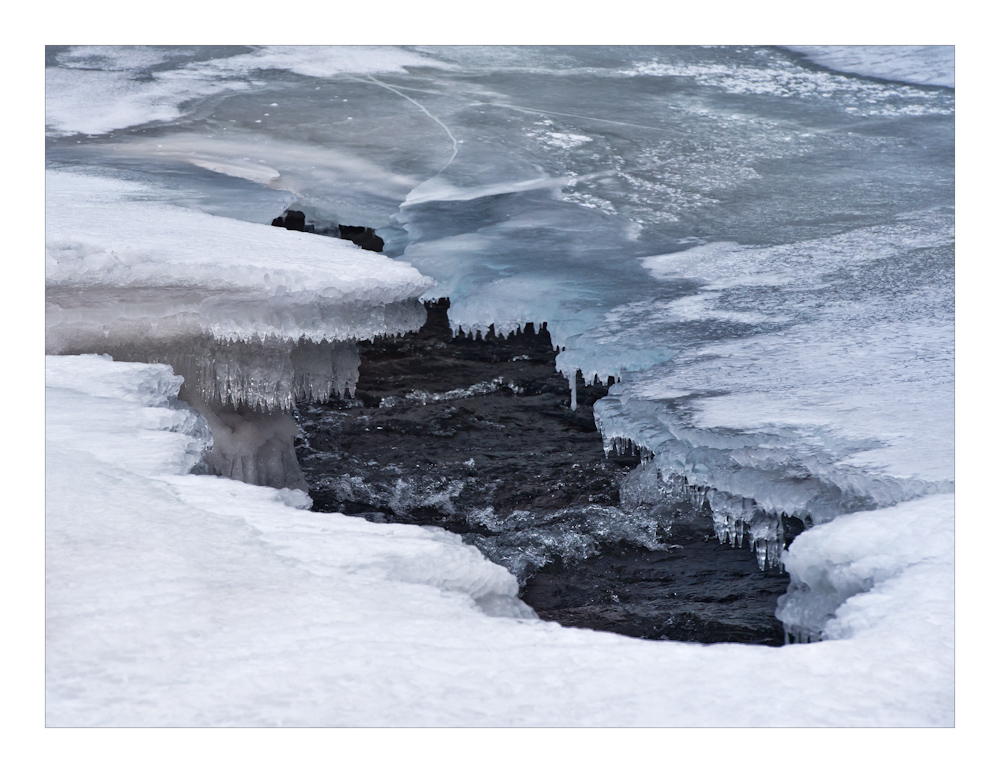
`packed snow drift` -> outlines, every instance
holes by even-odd
[[[939,495],[872,514],[856,513],[809,531],[794,543],[789,559],[796,587],[786,609],[816,597],[835,614],[827,623],[828,641],[784,648],[651,642],[541,622],[519,601],[514,577],[447,532],[412,526],[375,524],[345,515],[310,513],[306,494],[188,473],[208,439],[203,421],[175,399],[180,380],[164,365],[121,363],[95,355],[46,357],[47,524],[46,699],[48,726],[297,726],[864,725],[944,725],[952,723],[952,495]]]

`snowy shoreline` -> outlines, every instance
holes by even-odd
[[[47,235],[47,476],[47,720],[56,725],[436,725],[948,725],[954,723],[954,91],[877,79],[938,79],[933,66],[898,49],[850,64],[847,50],[813,51],[822,68],[776,47],[712,47],[421,49],[55,47],[47,53],[47,164]],[[595,409],[606,443],[646,448],[663,482],[709,498],[720,538],[749,529],[762,565],[784,563],[793,581],[779,613],[795,637],[823,641],[780,649],[642,641],[544,624],[527,616],[507,573],[449,534],[305,512],[306,494],[187,473],[195,464],[249,482],[299,487],[291,405],[350,391],[358,380],[356,340],[417,329],[424,318],[422,299],[451,298],[451,325],[482,332],[547,322],[564,376],[618,381]],[[379,226],[390,260],[336,240],[266,226],[291,203],[334,221]],[[782,514],[800,516],[810,527],[782,555]],[[835,72],[832,55],[845,67],[882,68],[862,78]],[[207,458],[207,419],[220,460]]]
[[[951,528],[953,496],[936,496],[886,509],[872,524],[869,513],[843,517],[800,536],[791,552],[793,563],[814,586],[842,596],[875,584],[838,607],[829,641],[777,649],[732,644],[704,645],[642,641],[536,621],[484,614],[521,614],[514,578],[447,533],[303,511],[305,496],[186,472],[204,439],[191,412],[170,403],[179,383],[166,366],[117,363],[95,355],[47,357],[47,725],[52,726],[306,726],[947,726],[954,723]],[[930,556],[923,550],[928,526],[940,535]]]

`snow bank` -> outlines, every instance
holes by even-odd
[[[938,495],[876,511],[845,515],[799,535],[783,560],[792,580],[789,592],[779,600],[778,616],[790,631],[807,634],[820,630],[824,639],[843,639],[858,635],[876,637],[889,634],[888,624],[898,628],[904,620],[915,628],[920,617],[938,621],[936,645],[952,651],[955,643],[950,633],[954,624],[954,495]],[[905,614],[891,614],[892,598],[910,598]]]
[[[781,648],[643,641],[537,621],[516,599],[514,578],[452,535],[415,526],[373,524],[355,517],[307,512],[308,498],[300,492],[261,488],[226,479],[183,474],[206,443],[203,424],[173,398],[178,382],[166,366],[126,363],[85,355],[46,358],[46,719],[49,726],[245,725],[409,726],[576,725],[840,725],[948,725],[954,722],[950,612],[951,554],[942,540],[933,560],[911,560],[923,522],[950,524],[952,499],[940,497],[902,506],[878,523],[849,516],[809,534],[791,556],[803,592],[823,592],[818,575],[844,595],[854,588],[823,562],[872,578],[870,590],[849,597],[826,627],[832,640]],[[916,535],[894,551],[882,549],[902,525]]]

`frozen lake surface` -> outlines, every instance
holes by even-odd
[[[46,57],[47,191],[47,353],[101,352],[183,368],[192,397],[264,410],[354,387],[358,366],[341,342],[415,329],[424,321],[421,301],[448,297],[454,331],[505,333],[545,322],[566,378],[615,383],[593,409],[607,448],[639,446],[675,494],[709,501],[719,538],[752,544],[762,567],[784,564],[793,581],[777,612],[789,633],[820,642],[765,654],[751,647],[632,642],[540,623],[487,618],[471,600],[450,635],[473,653],[485,626],[501,626],[512,648],[540,636],[555,663],[579,645],[583,663],[607,647],[628,649],[622,684],[636,685],[622,712],[563,715],[567,724],[950,724],[953,720],[952,534],[954,477],[954,101],[953,48],[925,47],[182,48],[48,48]],[[352,673],[358,692],[309,721],[266,680],[230,703],[192,691],[200,673],[187,644],[223,630],[210,614],[190,641],[168,633],[170,613],[143,633],[148,651],[162,651],[170,672],[135,665],[143,697],[124,704],[105,668],[126,632],[75,651],[50,622],[50,723],[399,724],[557,724],[555,704],[530,690],[522,713],[501,701],[493,713],[475,714],[476,669],[408,685],[398,714],[375,706],[370,671]],[[224,460],[246,480],[295,480],[267,468],[290,438],[287,426],[250,441],[228,413],[209,417],[216,443],[231,428]],[[74,468],[69,458],[49,468],[49,520],[73,540],[112,540],[117,529],[164,529],[190,505],[164,504],[163,521],[100,526],[100,507],[87,520],[54,493]],[[373,227],[386,242],[383,257],[322,236],[272,229],[268,224],[290,206],[317,221]],[[315,518],[244,484],[191,476],[174,464],[170,486],[201,498],[209,485],[266,505],[270,518]],[[303,629],[275,622],[276,597],[239,623],[264,634],[262,647],[285,653]],[[138,400],[131,367],[85,361],[74,388],[92,397],[94,379],[119,382],[114,399]],[[754,699],[725,681],[723,663],[747,665],[773,693],[768,713],[747,713]],[[179,604],[196,603],[202,568],[181,561],[163,575],[165,593]],[[107,589],[144,586],[140,574],[86,574],[107,603],[94,617],[132,608]],[[167,485],[141,483],[132,470],[101,479],[129,502],[158,498]],[[73,563],[50,576],[49,615],[62,616],[73,595]],[[404,566],[389,532],[360,522],[343,527],[388,551],[380,566]],[[674,657],[696,659],[690,686],[648,687]],[[320,566],[337,541],[299,537],[288,556]],[[510,574],[486,563],[486,594],[508,599]],[[781,514],[812,526],[782,555]],[[431,625],[429,617],[396,618],[390,603],[381,619],[386,632]],[[878,698],[864,698],[855,660],[880,670]],[[353,594],[358,609],[377,609],[390,591],[371,578],[371,595]],[[584,692],[606,688],[582,666],[565,679]],[[399,568],[409,594],[443,582]],[[549,667],[541,656],[514,669],[528,685]],[[392,650],[417,658],[423,640],[399,633]],[[427,535],[412,538],[468,557],[472,548]],[[131,433],[94,413],[87,431]],[[219,645],[217,662],[239,670],[228,644]],[[69,394],[55,389],[49,407],[58,414]],[[52,433],[81,420],[67,408]],[[918,696],[904,670],[928,677]],[[152,449],[146,475],[166,474]],[[343,642],[368,640],[352,621]],[[461,582],[448,592],[482,600]],[[286,589],[304,575],[288,564]],[[234,543],[232,571],[246,582]],[[123,611],[112,628],[125,631],[131,613]],[[699,692],[710,712],[684,702]],[[844,679],[809,676],[828,667]],[[191,360],[192,339],[207,353]]]

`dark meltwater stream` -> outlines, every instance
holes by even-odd
[[[676,502],[666,506],[658,493],[655,467],[640,465],[637,455],[605,455],[591,407],[607,390],[577,382],[579,408],[570,411],[568,385],[554,367],[555,355],[547,330],[526,329],[508,337],[452,337],[445,301],[428,305],[428,323],[417,333],[360,345],[360,375],[355,398],[299,407],[301,431],[297,453],[317,511],[342,511],[380,522],[399,522],[441,527],[460,534],[490,558],[513,571],[521,583],[521,597],[544,619],[650,639],[781,644],[784,632],[774,613],[777,597],[786,590],[789,576],[779,569],[759,570],[753,551],[721,545],[714,534],[709,507]]]

